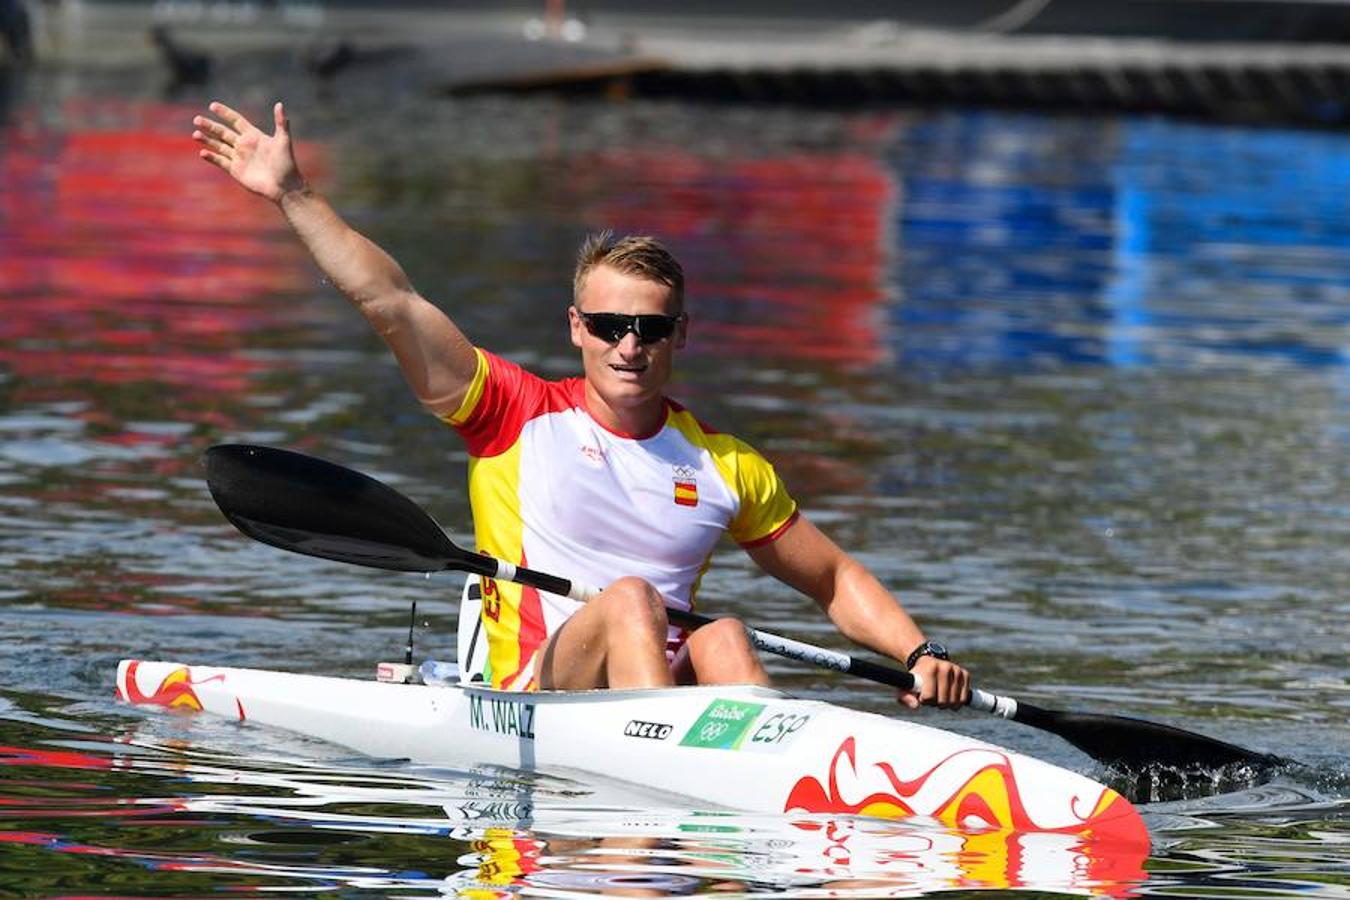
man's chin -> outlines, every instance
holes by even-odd
[[[645,385],[633,382],[623,382],[614,384],[606,385],[602,392],[602,394],[612,406],[635,406],[654,398],[658,393]]]
[[[606,371],[601,381],[601,387],[607,393],[612,392],[623,395],[654,393],[650,370],[643,370],[639,372],[622,372],[610,369]]]
[[[615,408],[640,406],[659,397],[661,391],[644,380],[608,377],[598,387],[598,392],[608,405]]]

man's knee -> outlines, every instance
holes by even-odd
[[[651,584],[641,578],[629,576],[621,578],[610,584],[593,603],[599,602],[603,607],[602,612],[610,628],[616,630],[662,631],[668,626],[663,596]]]
[[[743,623],[736,618],[722,618],[700,628],[691,635],[688,646],[689,658],[696,680],[700,683],[745,683],[768,684],[768,679]]]
[[[725,616],[699,628],[690,639],[696,641],[699,649],[704,652],[718,655],[731,654],[747,656],[754,652],[743,622],[737,618]]]

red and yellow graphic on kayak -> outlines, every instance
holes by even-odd
[[[153,691],[146,693],[141,690],[137,676],[140,661],[131,661],[126,667],[125,678],[120,681],[118,687],[118,698],[130,703],[158,705],[174,710],[200,712],[204,707],[195,690],[195,685],[216,681],[224,682],[224,675],[218,674],[196,681],[192,679],[189,667],[181,666],[170,671]],[[236,701],[240,720],[245,718],[243,707]]]
[[[847,813],[892,818],[916,815],[932,816],[946,824],[968,831],[1038,832],[1071,834],[1148,848],[1148,833],[1137,811],[1116,791],[1098,786],[1096,797],[1074,797],[1073,808],[1060,811],[1059,824],[1038,822],[1029,810],[1009,757],[994,748],[975,748],[957,751],[915,777],[903,780],[889,759],[859,768],[855,737],[845,737],[833,755],[825,783],[812,776],[801,777],[787,796],[784,811]]]

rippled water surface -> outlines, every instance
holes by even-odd
[[[366,758],[278,731],[123,707],[111,699],[117,660],[131,656],[367,677],[375,660],[401,654],[410,600],[419,600],[418,643],[431,656],[452,654],[456,582],[352,569],[252,545],[222,521],[202,483],[201,452],[226,439],[278,444],[340,460],[400,487],[464,542],[471,533],[461,445],[415,405],[379,342],[311,268],[275,213],[196,160],[187,124],[204,96],[162,101],[154,77],[134,73],[6,81],[0,125],[0,582],[0,894],[158,897],[293,892],[347,896],[669,894],[868,896],[999,890],[1188,896],[1350,897],[1350,698],[1346,683],[1350,574],[1350,136],[1143,120],[957,112],[840,114],[672,103],[433,98],[367,77],[336,98],[299,83],[284,87],[310,173],[353,221],[387,247],[477,341],[552,376],[578,370],[564,331],[572,252],[585,232],[602,227],[662,234],[687,263],[693,333],[673,395],[770,455],[812,518],[868,563],[985,683],[1045,704],[1163,721],[1300,761],[1261,787],[1142,807],[1155,842],[1143,876],[1041,872],[922,824],[739,815],[691,808],[634,790],[496,770],[450,771]],[[728,546],[704,581],[704,608],[842,648],[823,618]],[[1050,735],[973,714],[925,713],[920,718],[1096,775],[1093,762]],[[891,709],[887,691],[774,659],[769,670],[787,690],[873,710]],[[281,88],[243,80],[215,87],[255,116]]]

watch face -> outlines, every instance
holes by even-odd
[[[907,662],[907,668],[911,668],[924,656],[929,656],[938,660],[949,660],[948,652],[944,645],[932,640],[926,641],[913,651]]]

